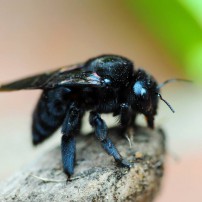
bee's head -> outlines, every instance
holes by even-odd
[[[154,127],[154,116],[155,116],[157,112],[158,102],[159,98],[164,101],[173,112],[175,112],[174,111],[167,101],[164,100],[161,96],[159,92],[159,88],[157,83],[155,79],[150,75],[140,68],[136,73],[134,81],[132,85],[130,100],[131,100],[131,105],[132,109],[138,113],[141,113],[145,115],[149,127],[152,128]]]

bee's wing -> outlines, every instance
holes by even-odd
[[[102,81],[101,79],[95,72],[85,71],[85,68],[82,68],[84,64],[77,64],[79,65],[75,65],[62,67],[54,71],[40,74],[26,78],[2,85],[0,83],[0,91],[10,91],[26,89],[45,89],[54,88],[62,86],[71,87],[88,87],[102,87]]]

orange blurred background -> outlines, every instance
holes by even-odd
[[[1,0],[0,5],[0,81],[3,82],[49,70],[56,67],[77,63],[98,55],[110,53],[123,55],[135,62],[136,67],[143,67],[160,82],[170,78],[177,77],[184,78],[185,76],[179,63],[171,57],[165,48],[148,31],[135,17],[127,6],[121,1],[113,0],[109,1],[105,0],[100,1],[88,0],[79,1],[69,0],[29,1],[25,0],[11,1]],[[202,95],[199,88],[177,83],[166,87],[162,90],[164,98],[168,100],[176,110],[176,114],[173,115],[164,103],[160,103],[160,108],[155,124],[164,128],[168,137],[168,158],[162,190],[156,201],[162,202],[173,201],[201,201],[202,195],[201,189],[202,175],[200,171],[202,167],[202,138],[201,131]],[[52,138],[36,149],[31,144],[31,114],[41,92],[37,91],[24,91],[0,94],[0,179],[5,179],[33,159],[60,143],[60,136],[59,132]]]

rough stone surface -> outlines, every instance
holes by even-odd
[[[75,169],[75,173],[72,177],[72,181],[66,181],[66,176],[62,170],[60,147],[55,148],[48,152],[6,181],[0,184],[0,201],[35,201],[39,202],[50,201],[111,201],[124,201],[149,202],[153,200],[160,188],[161,181],[163,174],[165,151],[165,137],[161,129],[151,130],[147,128],[138,127],[135,131],[130,148],[129,141],[125,138],[123,138],[118,134],[117,129],[111,129],[109,133],[113,141],[124,158],[132,162],[134,166],[129,170],[125,168],[120,168],[116,166],[114,159],[106,154],[101,147],[99,143],[92,134],[87,136],[81,136],[77,137],[77,163]],[[43,180],[35,177],[45,178]]]

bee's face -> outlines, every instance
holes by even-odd
[[[158,102],[158,95],[157,82],[151,76],[147,74],[142,70],[138,70],[138,71],[135,82],[134,83],[132,87],[133,100],[132,107],[135,110],[139,113],[140,113],[144,114],[147,118],[148,120],[148,117],[152,117],[156,114],[157,110]]]

